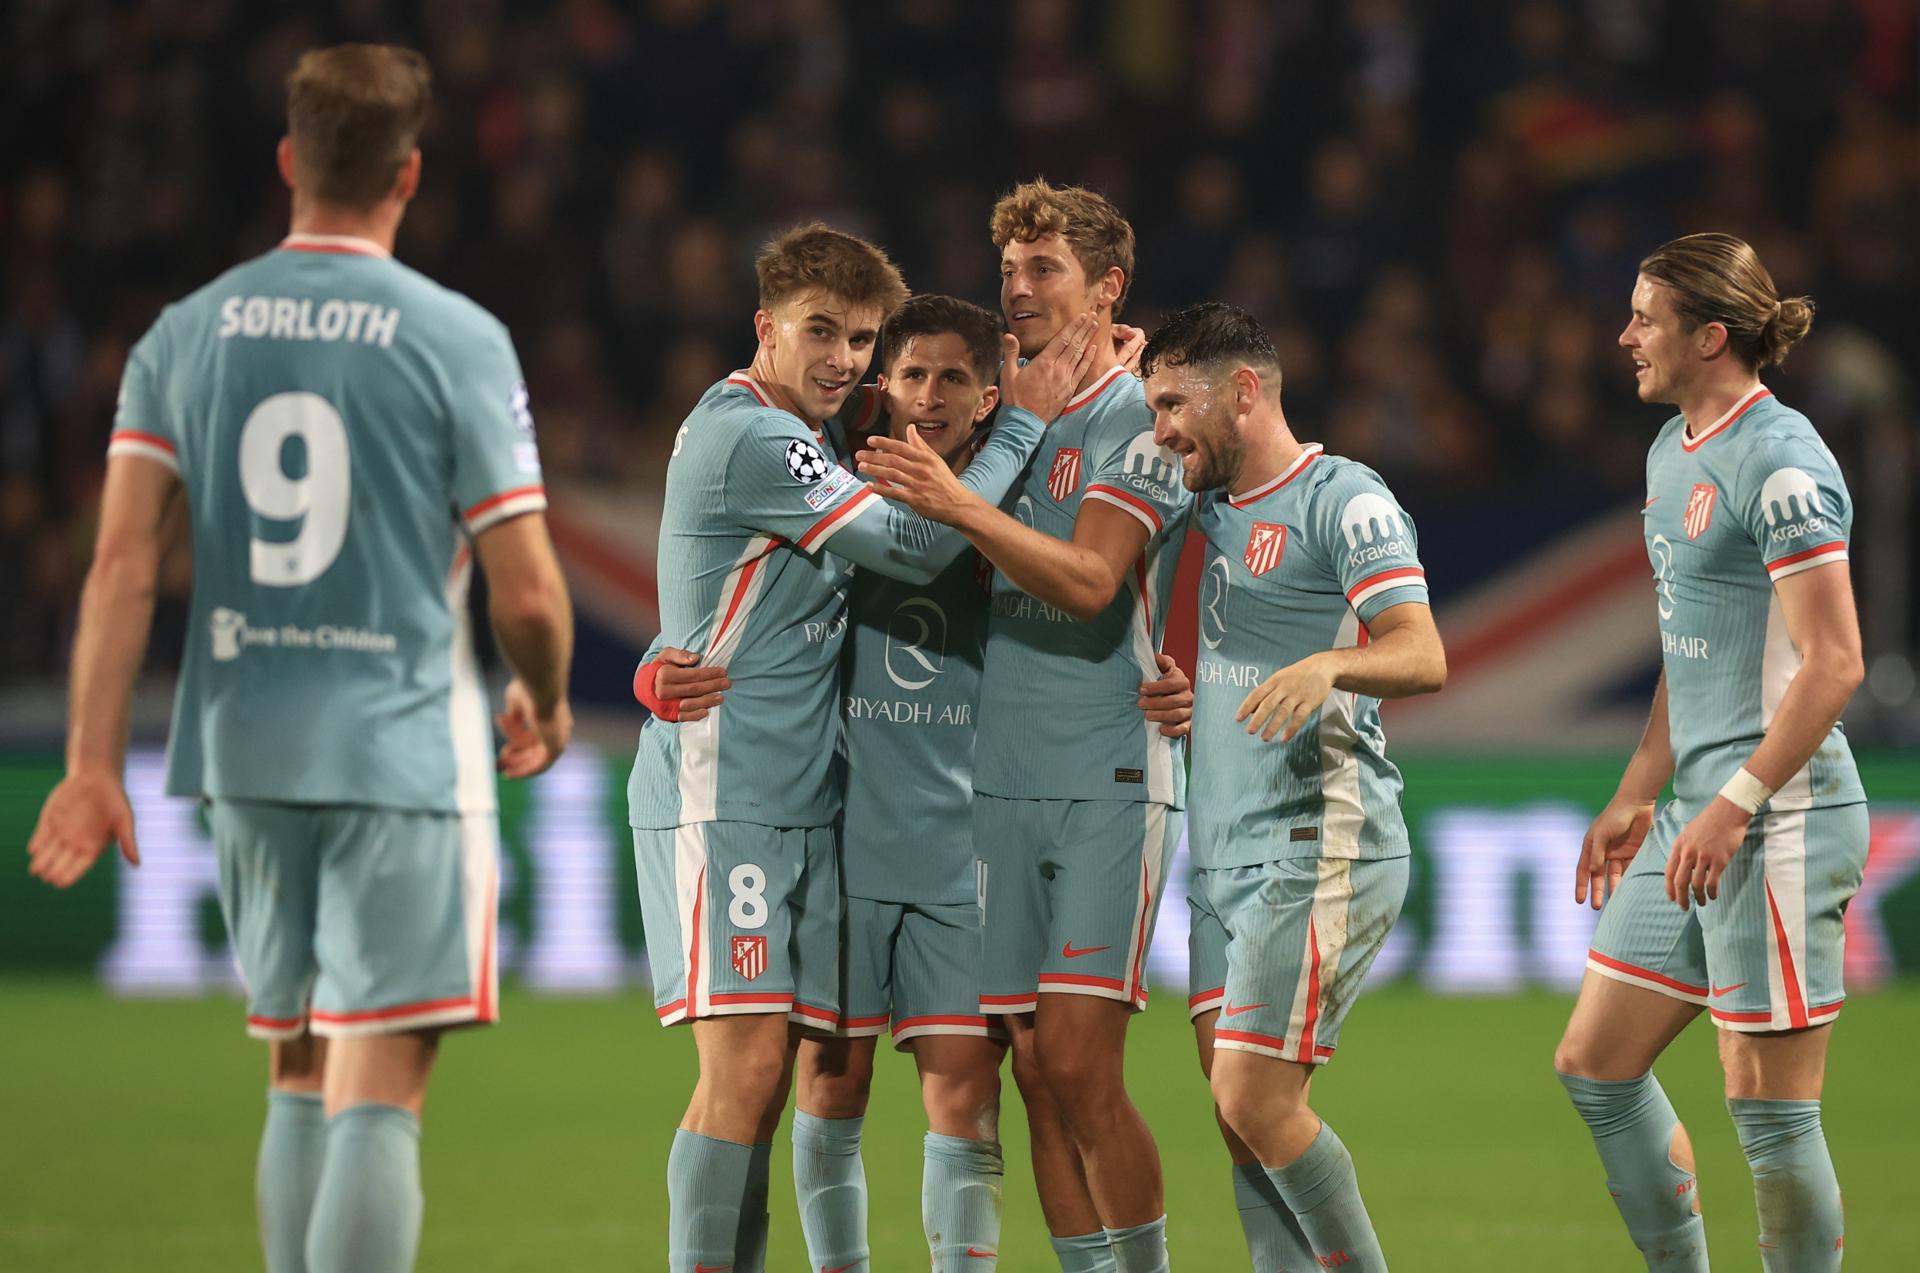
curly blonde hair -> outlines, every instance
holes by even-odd
[[[1010,241],[1031,242],[1051,234],[1061,235],[1092,282],[1113,267],[1122,270],[1121,289],[1112,311],[1118,317],[1134,278],[1135,235],[1131,225],[1107,197],[1080,186],[1053,187],[1043,177],[1018,186],[994,205],[990,225],[994,247],[1003,250]]]

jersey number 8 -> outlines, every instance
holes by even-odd
[[[299,522],[296,535],[284,541],[251,538],[251,577],[256,584],[273,587],[296,587],[315,580],[331,566],[344,545],[351,500],[351,460],[345,424],[333,405],[315,393],[298,391],[275,394],[257,405],[244,423],[239,438],[239,477],[247,504],[255,515],[273,522]],[[289,478],[282,458],[286,441],[300,437],[306,453],[305,477]]]

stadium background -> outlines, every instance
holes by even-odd
[[[20,845],[57,770],[66,659],[121,362],[159,306],[279,238],[287,208],[269,157],[282,128],[279,79],[301,48],[342,39],[398,39],[424,49],[437,71],[424,186],[401,232],[399,256],[504,317],[525,362],[554,500],[553,526],[580,606],[582,745],[547,778],[505,793],[507,1028],[447,1048],[427,1137],[427,1269],[652,1267],[662,1243],[662,1158],[691,1071],[688,1041],[650,1024],[620,785],[637,718],[625,683],[653,624],[652,540],[671,431],[703,387],[750,356],[751,253],[772,230],[814,216],[884,242],[917,289],[995,300],[986,215],[995,193],[1033,174],[1097,185],[1128,211],[1141,240],[1129,322],[1212,296],[1246,305],[1276,333],[1295,428],[1382,471],[1416,519],[1455,676],[1444,696],[1389,713],[1419,854],[1407,918],[1320,1094],[1355,1153],[1396,1268],[1634,1268],[1585,1139],[1547,1067],[1589,924],[1564,887],[1575,842],[1636,736],[1656,667],[1635,494],[1659,411],[1636,404],[1616,334],[1639,255],[1676,232],[1726,228],[1754,241],[1784,290],[1820,303],[1813,337],[1769,383],[1812,416],[1841,459],[1857,504],[1853,560],[1871,676],[1847,716],[1876,806],[1868,889],[1850,913],[1852,1006],[1838,1032],[1827,1107],[1851,1219],[1849,1268],[1920,1267],[1905,1134],[1920,1114],[1912,1073],[1920,950],[1920,712],[1914,681],[1915,292],[1920,173],[1915,6],[1908,0],[1355,0],[1034,0],[1008,7],[953,0],[675,0],[246,6],[238,0],[24,0],[0,20],[0,840]],[[103,869],[67,896],[0,872],[0,1269],[245,1267],[253,1257],[248,1189],[260,1055],[243,1039],[198,816],[157,794],[157,766],[187,573],[177,555],[136,714],[135,789],[149,865]],[[1134,1030],[1133,1076],[1166,1157],[1175,1259],[1230,1265],[1244,1257],[1184,1023],[1177,895],[1156,949],[1157,1001]],[[1708,1029],[1696,1026],[1661,1071],[1695,1133],[1717,1259],[1750,1267],[1753,1220],[1737,1146],[1719,1111]],[[917,1267],[918,1115],[906,1063],[884,1064],[868,1146],[877,1268]],[[1007,1269],[1047,1268],[1010,1085]],[[802,1261],[784,1175],[775,1177],[775,1267]]]

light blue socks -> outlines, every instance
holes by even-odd
[[[1109,1245],[1107,1232],[1100,1230],[1088,1234],[1063,1237],[1050,1235],[1051,1243],[1063,1273],[1115,1273],[1118,1267]]]
[[[1235,1202],[1255,1273],[1312,1273],[1320,1267],[1296,1219],[1263,1167],[1257,1162],[1233,1164]]]
[[[1004,1164],[1000,1147],[996,1142],[965,1139],[930,1132],[925,1135],[922,1201],[923,1224],[935,1273],[989,1273],[996,1268],[1001,1231]]]
[[[327,1132],[323,1098],[317,1094],[268,1089],[268,1110],[259,1152],[256,1179],[257,1214],[268,1273],[306,1273],[305,1249],[309,1224],[325,1161]]]
[[[742,1211],[742,1200],[746,1195],[754,1146],[710,1138],[683,1129],[676,1131],[668,1159],[669,1229],[669,1273],[692,1273],[696,1268],[729,1269],[734,1265]]]
[[[1840,1190],[1821,1124],[1819,1100],[1728,1099],[1727,1104],[1752,1173],[1760,1231],[1759,1240],[1763,1269],[1770,1273],[1824,1273],[1841,1268],[1845,1233]]]
[[[824,1119],[796,1109],[791,1124],[794,1182],[802,1227],[813,1267],[836,1273],[867,1273],[869,1256],[867,1238],[867,1192],[860,1146],[864,1118]]]
[[[419,1175],[420,1124],[410,1112],[394,1106],[368,1103],[346,1107],[327,1122],[325,1158],[307,1232],[305,1252],[308,1273],[408,1273],[414,1267],[424,1204]]]
[[[1351,1156],[1330,1126],[1323,1122],[1316,1139],[1299,1158],[1283,1167],[1266,1169],[1267,1175],[1293,1214],[1322,1267],[1342,1269],[1344,1273],[1376,1273],[1388,1267],[1359,1191]]]
[[[768,1199],[771,1154],[773,1147],[771,1143],[756,1143],[751,1148],[748,1173],[736,1231],[734,1273],[764,1273],[769,1223]]]
[[[1607,1175],[1607,1185],[1636,1247],[1641,1251],[1648,1268],[1668,1273],[1705,1273],[1709,1266],[1704,1224],[1698,1211],[1697,1184],[1693,1173],[1676,1165],[1671,1158],[1671,1142],[1679,1120],[1662,1088],[1651,1073],[1629,1080],[1598,1080],[1563,1074],[1558,1075],[1575,1107],[1589,1127]]]
[[[1105,1229],[1117,1273],[1168,1273],[1168,1256],[1166,1240],[1166,1219],[1164,1215],[1147,1223],[1120,1229]]]

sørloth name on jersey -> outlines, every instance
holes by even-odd
[[[316,303],[313,299],[263,296],[233,296],[222,302],[217,336],[222,339],[236,338],[360,343],[391,348],[401,317],[401,309],[360,300],[327,299]]]

